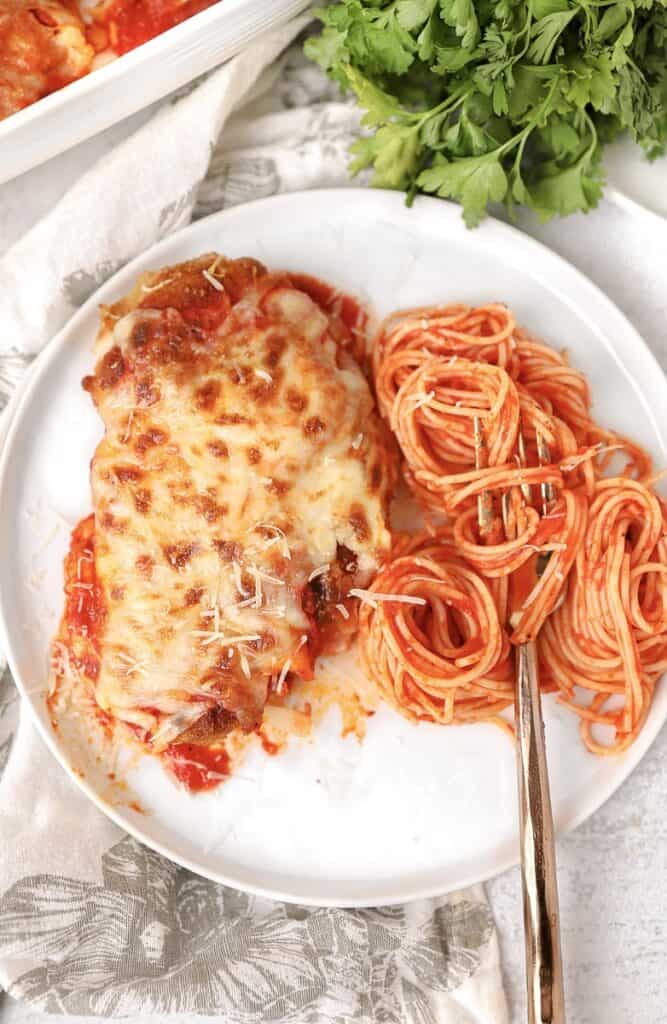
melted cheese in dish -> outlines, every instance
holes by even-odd
[[[354,620],[351,589],[366,586],[386,555],[391,540],[385,523],[394,465],[366,378],[351,353],[359,341],[332,304],[324,309],[286,274],[271,274],[252,260],[227,261],[214,254],[143,277],[130,296],[102,313],[95,374],[84,381],[106,425],[91,466],[94,515],[76,559],[71,555],[67,608],[59,639],[69,646],[77,665],[92,679],[98,707],[129,725],[157,752],[179,738],[204,741],[236,726],[248,731],[258,726],[269,691],[284,692],[291,674],[310,677],[314,655],[335,646]],[[74,613],[94,607],[93,623],[81,629]]]
[[[84,24],[75,7],[57,0],[3,0],[0,4],[0,119],[8,116],[47,94],[80,77],[90,70],[95,54],[93,47],[88,43]]]
[[[92,0],[0,0],[0,119],[5,118],[119,56],[139,46],[170,28],[211,6],[220,0],[101,0],[100,4]]]

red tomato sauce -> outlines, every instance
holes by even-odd
[[[282,747],[280,744],[274,742],[268,738],[260,727],[258,733],[263,750],[270,756],[276,756],[281,751]]]
[[[168,29],[213,5],[217,0],[186,0],[182,2],[175,0],[114,0],[99,17],[99,22],[108,27],[110,45],[117,54],[123,54],[150,40]]]
[[[180,309],[181,314],[186,322],[200,328],[205,331],[212,331],[219,327],[227,317],[231,308],[231,304],[228,295],[224,292],[217,292],[214,296],[206,296],[200,305],[191,304]]]
[[[228,753],[223,749],[215,749],[192,743],[174,743],[167,747],[162,756],[165,763],[171,771],[190,791],[197,792],[212,789],[219,785],[230,772],[230,761]]]
[[[70,632],[86,635],[90,638],[95,650],[99,650],[100,637],[106,616],[106,606],[102,590],[97,579],[94,557],[94,516],[91,515],[79,523],[72,533],[70,549],[65,561],[65,580],[66,602],[64,621]]]

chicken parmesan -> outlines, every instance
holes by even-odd
[[[94,513],[76,528],[65,567],[65,610],[54,648],[54,689],[76,677],[109,727],[122,722],[150,752],[160,754],[178,775],[200,788],[225,773],[210,767],[218,742],[233,729],[251,733],[260,726],[267,698],[280,699],[294,677],[310,678],[316,655],[347,645],[356,626],[355,591],[368,585],[389,551],[388,504],[394,476],[393,455],[360,362],[363,316],[354,303],[306,277],[269,272],[256,261],[210,255],[142,276],[129,296],[102,311],[94,374],[83,379],[106,428],[90,464]],[[209,765],[193,780],[182,765]]]

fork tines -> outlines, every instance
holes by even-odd
[[[479,530],[482,537],[488,536],[492,530],[494,518],[493,498],[491,492],[485,489],[479,495],[477,501],[477,514]],[[487,469],[488,463],[488,448],[480,417],[474,416],[474,429],[475,465],[477,470]]]
[[[533,505],[532,487],[523,481],[519,472],[519,485],[511,486],[503,492],[500,499],[503,529],[506,540],[514,540],[519,532],[519,521],[526,505]],[[490,490],[485,489],[477,496],[477,514],[480,536],[484,538],[489,536],[494,522],[494,500]],[[486,469],[488,464],[488,447],[480,417],[474,417],[474,428],[475,465],[477,469]],[[535,438],[538,462],[540,466],[548,466],[551,462],[551,455],[547,442],[540,431],[536,430]],[[556,497],[555,489],[552,483],[546,482],[540,485],[541,509],[542,516],[547,514]],[[528,464],[525,437],[520,423],[517,441],[518,453],[516,458],[520,470]],[[542,574],[549,558],[549,552],[538,558],[536,564],[536,574],[538,579]]]

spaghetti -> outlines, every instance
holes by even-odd
[[[667,522],[665,506],[650,488],[651,459],[639,446],[597,425],[590,414],[591,393],[584,375],[569,365],[566,354],[557,352],[518,327],[511,312],[499,303],[476,308],[460,305],[409,310],[387,318],[374,341],[373,366],[378,402],[403,451],[405,478],[425,511],[443,513],[449,522],[434,534],[401,541],[373,586],[396,600],[364,604],[360,614],[361,648],[366,669],[384,693],[405,715],[448,724],[495,717],[514,700],[509,646],[539,638],[543,689],[559,689],[559,699],[580,716],[583,741],[595,753],[620,752],[634,740],[646,718],[656,680],[667,667]],[[606,478],[615,452],[622,450],[628,461],[620,475]],[[610,726],[614,736],[608,747],[593,736],[595,724]],[[404,594],[425,599],[422,605],[398,603]]]
[[[540,658],[543,675],[558,684],[560,700],[581,717],[581,735],[587,747],[597,754],[620,753],[634,741],[645,720],[657,679],[667,668],[667,523],[664,506],[651,490],[639,482],[618,477],[597,482],[584,542],[578,550],[565,601],[546,622],[540,637]],[[604,745],[593,737],[593,725],[608,725],[615,731],[612,743]],[[587,706],[576,698],[575,686],[595,694]]]
[[[433,537],[427,534],[399,540],[391,561],[375,579],[360,607],[360,630],[364,641],[361,649],[364,668],[388,701],[412,719],[427,719],[444,724],[490,718],[506,708],[513,700],[513,676],[509,655],[509,640],[499,621],[497,607],[487,583],[465,563],[456,550],[449,527],[444,527]],[[406,604],[399,599],[407,595],[423,599],[421,604]],[[379,603],[372,600],[376,591],[386,598]]]

